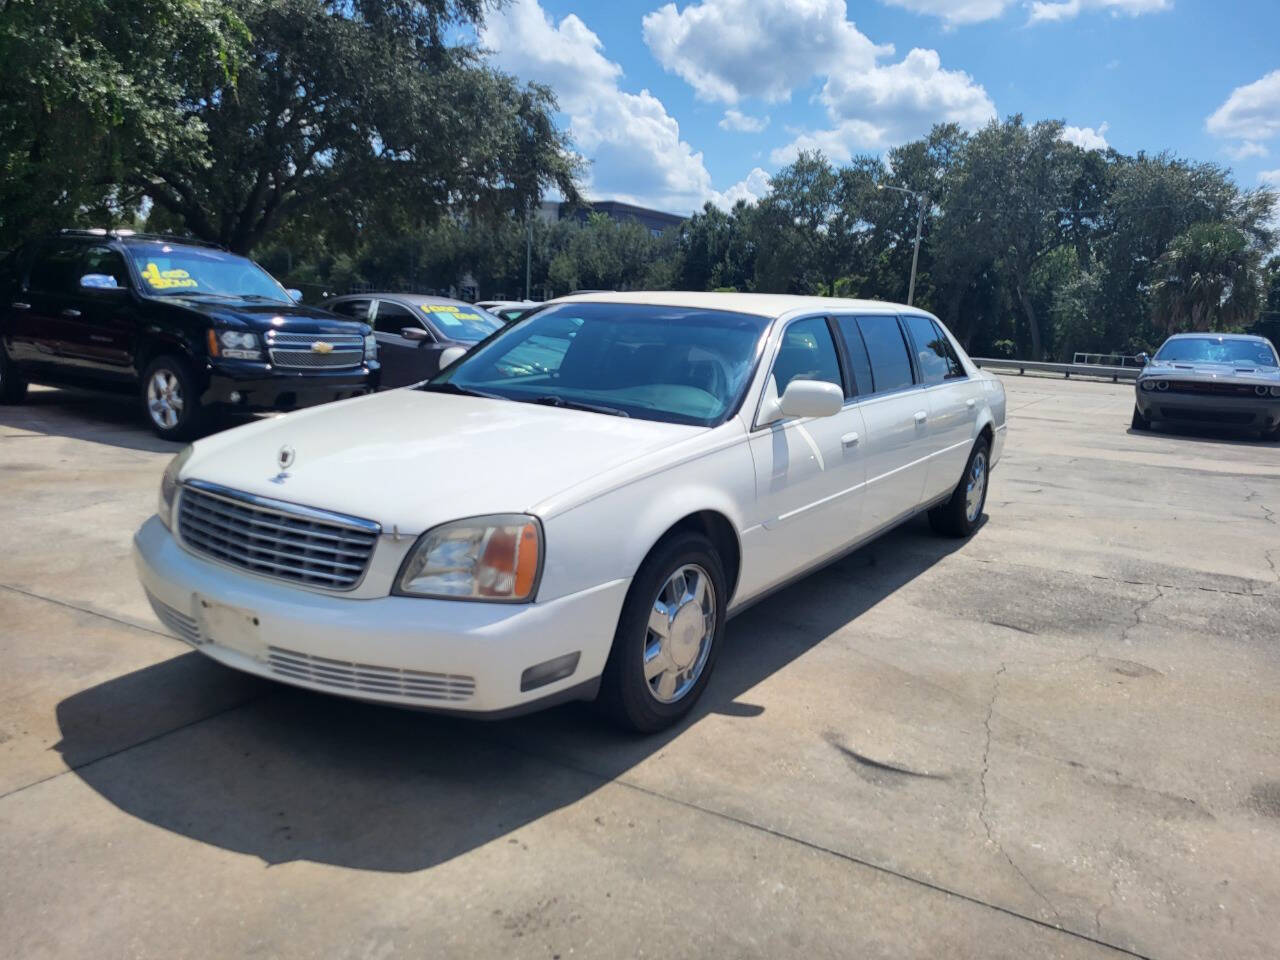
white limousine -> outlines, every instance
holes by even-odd
[[[978,369],[937,319],[915,308],[877,302],[766,295],[650,292],[582,295],[553,302],[488,339],[429,382],[264,420],[201,440],[175,457],[162,479],[158,512],[134,537],[137,571],[158,617],[175,635],[226,666],[316,690],[385,703],[496,717],[574,699],[598,699],[622,724],[643,732],[660,729],[687,713],[708,682],[730,615],[923,510],[939,534],[966,537],[982,519],[989,474],[1004,444],[1006,404],[1002,383]]]

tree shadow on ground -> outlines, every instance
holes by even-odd
[[[286,687],[232,673],[193,652],[109,681],[64,699],[57,707],[63,757],[85,783],[129,815],[204,843],[278,863],[303,860],[367,870],[398,872],[416,871],[449,860],[583,798],[658,751],[711,712],[751,718],[763,710],[738,698],[962,546],[963,541],[936,538],[920,518],[762,602],[730,622],[715,673],[695,711],[678,728],[643,738],[621,733],[586,704],[571,704],[542,713],[497,723],[476,722],[365,704]],[[148,704],[219,700],[233,705],[174,729],[144,731],[137,726]],[[211,698],[206,688],[236,686]]]

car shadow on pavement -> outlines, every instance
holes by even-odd
[[[1164,437],[1203,443],[1212,443],[1221,445],[1254,447],[1261,446],[1280,446],[1280,441],[1269,440],[1257,431],[1230,425],[1171,423],[1162,422],[1157,426],[1141,431],[1130,428],[1126,431],[1129,435],[1140,438],[1151,438]]]
[[[692,715],[674,729],[643,738],[620,732],[585,703],[500,722],[471,721],[366,704],[278,685],[231,672],[192,652],[68,696],[56,709],[62,739],[57,748],[82,781],[127,814],[175,833],[272,864],[301,860],[374,871],[405,872],[428,868],[497,839],[591,794],[663,748],[711,712],[751,720],[764,709],[737,699],[963,545],[964,541],[934,537],[922,517],[752,607],[728,625],[726,641],[708,688]],[[138,728],[148,703],[156,704],[150,732]],[[186,719],[173,720],[175,704],[188,703]],[[225,704],[209,717],[209,702]]]

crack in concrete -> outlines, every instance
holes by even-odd
[[[1063,920],[1056,908],[1046,895],[1037,888],[1026,874],[1017,864],[996,837],[992,824],[987,815],[989,800],[987,781],[990,765],[990,749],[992,741],[991,722],[999,692],[999,677],[1006,672],[1007,664],[1003,661],[993,677],[992,694],[988,704],[984,722],[985,738],[980,779],[981,801],[978,813],[979,819],[985,830],[988,842],[998,850],[1029,890],[1044,902],[1055,919],[1057,927],[1062,928]]]
[[[1122,642],[1129,642],[1129,633],[1144,623],[1143,616],[1151,605],[1164,597],[1163,587],[1158,584],[1150,584],[1156,589],[1156,595],[1138,604],[1133,611],[1134,622],[1123,630],[1120,638]],[[1105,640],[1100,642],[1095,652],[1094,657],[1098,654]]]
[[[1242,597],[1257,596],[1256,592],[1245,590],[1234,590],[1198,585],[1184,585],[1135,580],[1119,577],[1063,570],[1062,573],[1084,577],[1105,582],[1170,590],[1193,591]],[[961,557],[970,562],[993,565],[998,564],[1025,569],[1042,571],[1048,569],[1032,564],[1025,564],[1002,559],[965,556]],[[1233,577],[1233,579],[1247,579],[1242,577]]]

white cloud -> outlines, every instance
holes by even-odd
[[[1280,187],[1280,169],[1265,171],[1260,172],[1258,176],[1259,181],[1266,185]]]
[[[916,13],[934,16],[944,20],[949,26],[968,24],[999,18],[1014,0],[881,0],[889,5],[901,7]]]
[[[763,131],[768,125],[770,120],[769,116],[759,117],[746,114],[734,108],[730,108],[725,111],[724,117],[719,121],[718,125],[721,129],[729,131],[755,133]]]
[[[1087,151],[1104,151],[1110,148],[1105,136],[1110,124],[1104,122],[1096,128],[1069,126],[1064,127],[1060,139],[1073,144]]]
[[[1115,16],[1126,15],[1135,17],[1145,14],[1165,11],[1173,8],[1173,0],[1036,0],[1029,4],[1029,16],[1031,22],[1050,22],[1071,19],[1087,11],[1101,11],[1108,12]]]
[[[1240,161],[1248,159],[1265,157],[1269,155],[1268,148],[1256,142],[1250,141],[1245,141],[1237,145],[1224,148],[1224,152],[1233,160]]]
[[[1280,135],[1280,69],[1266,75],[1256,82],[1236,88],[1227,99],[1206,121],[1206,128],[1211,134],[1223,138],[1257,141],[1270,139]]]
[[[535,0],[516,0],[488,17],[479,39],[497,66],[524,79],[551,85],[569,122],[570,131],[578,148],[593,161],[585,183],[589,197],[614,198],[686,213],[719,196],[715,191],[701,155],[680,137],[679,124],[647,89],[634,94],[621,90],[622,67],[605,57],[600,39],[577,15],[569,14],[556,25]]]
[[[746,178],[722,193],[714,193],[711,199],[713,203],[722,208],[728,210],[739,200],[744,200],[753,203],[759,200],[771,190],[771,181],[767,172],[756,166]]]
[[[793,142],[772,152],[773,162],[786,163],[802,149],[820,149],[836,162],[846,162],[856,149],[882,150],[927,132],[935,122],[956,122],[971,129],[995,117],[995,107],[983,87],[965,72],[944,69],[935,50],[913,49],[901,62],[882,64],[880,60],[893,56],[893,46],[875,44],[849,20],[845,0],[701,0],[679,9],[671,2],[643,18],[645,41],[664,68],[686,80],[700,98],[735,105],[750,97],[772,102],[783,101],[817,77],[824,81],[817,98],[825,107],[830,125],[827,129],[797,132]],[[971,9],[1005,0],[961,0],[961,6]],[[915,3],[941,10],[941,3]]]

